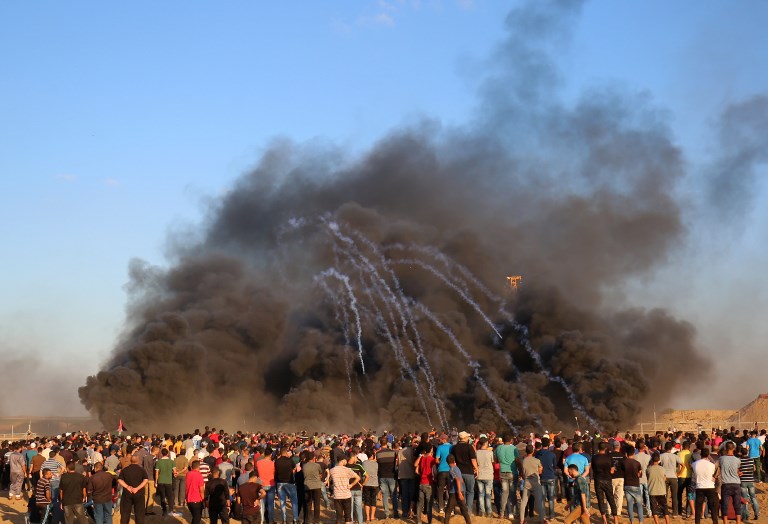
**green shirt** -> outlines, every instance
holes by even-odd
[[[581,507],[582,503],[581,496],[582,494],[586,495],[586,507],[591,508],[589,481],[581,475],[575,479],[574,485],[575,487],[574,492],[574,496],[572,500],[571,507],[573,509]]]
[[[157,461],[155,468],[158,472],[158,484],[172,484],[173,480],[173,473],[174,463],[171,459],[166,457]]]
[[[514,445],[508,444],[504,444],[497,447],[495,451],[496,458],[500,465],[500,473],[508,473],[517,474],[517,466],[515,461],[519,456],[519,451]]]

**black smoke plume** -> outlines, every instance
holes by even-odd
[[[128,327],[109,362],[79,390],[83,404],[111,426],[121,417],[129,427],[163,429],[197,422],[295,429],[423,428],[428,424],[488,428],[547,426],[592,418],[605,430],[631,421],[648,398],[661,401],[674,393],[683,364],[706,374],[708,363],[696,349],[694,328],[662,311],[617,307],[605,298],[629,279],[653,272],[685,238],[681,207],[673,195],[686,170],[661,114],[641,95],[594,89],[570,106],[557,97],[561,80],[550,56],[564,45],[577,3],[535,1],[508,15],[508,37],[492,56],[475,120],[460,128],[444,128],[432,120],[390,133],[360,158],[350,158],[342,151],[275,141],[252,171],[210,209],[202,240],[182,245],[167,270],[132,262]],[[347,291],[339,278],[317,279],[331,267],[349,277],[362,324],[362,352],[358,355],[355,319]],[[413,317],[404,328],[386,290],[396,293]],[[524,275],[518,292],[509,291],[505,277],[511,274]],[[388,283],[383,287],[366,267],[366,260]],[[411,347],[417,330],[424,358]],[[450,331],[469,356],[463,356],[446,331]],[[429,392],[427,367],[437,392]],[[397,360],[399,346],[406,365]]]

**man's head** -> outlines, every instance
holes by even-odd
[[[450,453],[446,459],[446,461],[450,466],[455,465],[456,461],[454,455],[451,454]]]
[[[76,468],[76,463],[73,461],[69,461],[67,464],[67,471],[70,472],[74,472]]]
[[[45,468],[45,469],[42,470],[42,477],[48,480],[50,480],[52,477],[52,473],[50,469]]]
[[[140,460],[139,461],[139,456],[135,454],[132,454],[131,457],[131,464],[139,464]]]
[[[534,447],[532,445],[528,444],[529,445],[526,445],[525,451],[527,456],[532,456],[534,451]]]
[[[579,472],[578,467],[576,464],[570,464],[567,470],[567,475],[571,478],[576,478],[579,476]]]
[[[661,463],[660,462],[660,455],[658,452],[654,452],[651,456],[652,463],[657,464]]]
[[[470,437],[470,435],[468,432],[464,431],[463,431],[458,434],[458,438],[460,442],[468,442]]]
[[[598,453],[599,454],[604,454],[607,452],[608,446],[606,442],[602,441],[600,442],[599,442],[597,447]]]
[[[200,461],[198,460],[193,460],[190,464],[190,470],[199,470],[200,465]]]

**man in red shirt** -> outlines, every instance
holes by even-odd
[[[201,524],[205,489],[205,483],[202,475],[200,472],[200,460],[193,460],[186,477],[186,491],[185,496],[188,508],[192,516],[191,524]]]
[[[422,510],[426,511],[428,524],[432,523],[432,493],[434,481],[433,470],[436,460],[432,453],[432,444],[428,442],[423,445],[421,454],[415,462],[415,472],[419,481],[419,491],[416,522],[422,523]]]

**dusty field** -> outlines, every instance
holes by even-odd
[[[0,523],[24,524],[24,514],[26,510],[26,500],[18,501],[9,501],[5,493],[0,498]],[[190,522],[190,515],[186,507],[182,512],[182,518],[164,517],[156,515],[146,516],[145,524],[186,524]],[[756,523],[768,523],[768,483],[759,485],[757,489],[761,515],[760,519],[749,521]],[[509,523],[509,519],[482,518],[473,517],[472,522],[478,524],[500,524]],[[323,510],[321,522],[325,524],[335,524],[335,512]],[[593,508],[591,521],[596,524],[601,523],[596,501],[593,496],[592,504]],[[556,504],[556,518],[554,522],[562,522],[565,515],[564,504]],[[383,519],[375,521],[379,524],[400,524],[404,522],[414,523],[415,519],[407,520]],[[451,518],[451,523],[462,524],[464,519],[458,513]],[[687,521],[693,524],[693,517],[687,520],[678,517],[671,522],[682,524]],[[620,522],[628,522],[625,505]],[[119,524],[120,516],[118,512],[113,518],[113,524]],[[434,523],[444,523],[444,518],[435,516]],[[652,522],[652,519],[647,516],[646,522]],[[383,510],[379,509],[380,516],[383,517]],[[712,522],[708,519],[703,519],[702,522]],[[276,514],[280,518],[279,508]],[[750,509],[750,517],[754,516]],[[207,523],[209,519],[202,519]],[[518,518],[513,521],[518,523]],[[160,511],[158,506],[156,513]],[[237,524],[240,521],[234,520]]]

